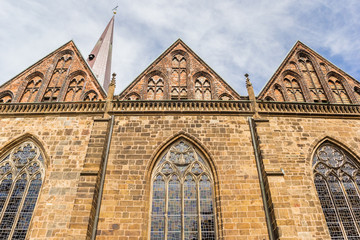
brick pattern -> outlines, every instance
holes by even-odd
[[[131,85],[127,88],[118,96],[119,100],[150,100],[154,99],[154,95],[156,100],[169,100],[173,98],[172,87],[177,84],[173,83],[176,74],[179,72],[181,85],[184,86],[184,92],[179,94],[184,96],[184,99],[212,100],[239,100],[239,95],[228,85],[211,69],[188,47],[180,40],[178,40],[156,60],[139,77],[135,79]],[[206,97],[206,91],[204,92],[205,96],[201,97],[196,96],[199,94],[196,89],[200,90],[200,86],[203,82],[205,78],[209,81],[211,88],[211,96]],[[179,65],[173,63],[174,57],[177,57],[179,61]],[[186,59],[183,65],[181,60],[183,57]],[[196,84],[196,80],[200,80],[198,85]],[[161,88],[163,92],[158,92],[159,88]],[[159,77],[163,82],[158,82]],[[149,83],[150,78],[154,80]]]
[[[51,86],[59,88],[59,92],[55,93],[58,102],[65,101],[69,102],[76,101],[81,101],[89,96],[90,100],[92,99],[94,94],[98,97],[94,100],[104,100],[106,97],[104,92],[92,73],[76,47],[72,41],[71,41],[66,44],[39,61],[0,87],[0,102],[3,96],[7,98],[3,100],[8,101],[8,96],[11,95],[11,102],[39,102],[44,101],[44,97],[48,96],[47,92]],[[63,56],[69,57],[70,55],[72,58],[65,62],[64,66],[57,62]],[[26,90],[30,90],[34,92],[31,97],[29,93],[25,94]],[[77,92],[68,92],[71,89]],[[35,83],[30,84],[31,80]]]
[[[298,42],[291,51],[259,96],[260,100],[282,101],[280,102],[288,101],[303,102],[326,101],[330,103],[349,103],[358,104],[360,101],[360,83],[305,45],[300,42]],[[307,64],[307,67],[311,73],[311,78],[307,73],[303,65],[299,59],[304,59],[305,56],[311,63]],[[312,90],[313,84],[324,94],[317,98]],[[330,86],[329,81],[336,82],[336,80],[340,83]],[[341,95],[342,101],[336,93],[343,92]]]

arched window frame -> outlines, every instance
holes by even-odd
[[[99,100],[98,95],[94,90],[89,90],[91,91],[88,91],[84,94],[83,101],[95,101]],[[93,94],[95,95],[90,99],[90,96],[88,95]]]
[[[207,73],[205,72],[199,72],[193,75],[194,93],[194,99],[201,100],[211,100],[214,98],[212,77]],[[199,99],[196,98],[197,94],[198,93],[202,94],[201,95],[201,98]],[[206,94],[209,93],[210,95],[210,99],[206,99]]]
[[[324,86],[324,84],[321,79],[319,74],[316,69],[315,63],[317,62],[312,59],[312,58],[310,54],[304,51],[299,51],[297,54],[297,58],[301,75],[303,76],[304,82],[306,82],[305,78],[306,80],[305,74],[307,75],[310,80],[311,86],[307,85],[310,95],[311,99],[315,102],[318,102],[327,103],[329,100],[328,94],[326,92]],[[307,64],[308,63],[312,66],[313,70],[311,72],[307,65]],[[320,86],[321,87],[317,87],[315,82],[316,80],[319,82]],[[301,64],[303,64],[305,68],[305,70],[301,70]],[[317,79],[313,79],[312,73],[313,71],[313,74]]]
[[[74,52],[69,49],[59,52],[54,59],[53,64],[54,67],[51,75],[49,79],[47,80],[46,87],[43,91],[44,93],[42,97],[42,102],[58,102],[61,97],[61,89],[63,88],[65,79],[71,67],[72,62],[74,58]],[[63,61],[62,65],[60,62]]]
[[[45,173],[45,156],[43,151],[39,145],[30,139],[22,137],[23,138],[7,145],[4,149],[11,148],[7,151],[0,151],[4,153],[0,155],[0,201],[3,203],[0,203],[0,239],[26,239],[34,214],[44,181]],[[11,180],[11,186],[7,190],[7,194],[5,187],[4,182]],[[25,186],[21,186],[21,182],[23,182],[26,181]],[[9,220],[12,221],[11,226],[7,224]],[[19,199],[19,195],[22,191],[21,199]],[[13,219],[9,218],[12,214]],[[33,186],[37,187],[35,190]]]
[[[312,161],[312,166],[314,177],[314,183],[328,227],[331,237],[337,239],[355,239],[353,237],[358,237],[360,233],[360,166],[357,158],[351,154],[342,147],[330,141],[326,140],[319,145],[314,153]],[[352,235],[347,235],[348,231],[353,231]],[[344,223],[345,222],[346,218],[352,220]],[[349,197],[349,193],[353,193],[352,197]],[[335,193],[337,197],[333,197]]]
[[[347,89],[346,85],[346,81],[344,80],[342,76],[334,72],[329,72],[328,76],[327,74],[327,78],[329,85],[329,87],[333,95],[335,100],[340,99],[340,102],[337,101],[336,103],[344,104],[348,104],[352,102],[351,99],[349,92]],[[330,82],[334,83],[333,84],[333,86],[330,85]],[[335,81],[331,79],[331,78],[335,78]],[[346,97],[348,99],[343,99]],[[340,84],[340,89],[339,87]]]
[[[187,78],[188,73],[189,57],[187,53],[181,50],[177,50],[171,53],[171,60],[172,68],[170,78],[171,76],[170,85],[170,98],[173,100],[187,99],[188,97],[188,92],[187,88],[188,82],[188,76]],[[184,72],[185,76],[185,84],[181,84],[181,76]],[[174,79],[173,73],[176,72],[177,79]],[[175,59],[177,63],[176,67],[174,64]],[[181,62],[185,62],[185,66],[181,64],[183,63]],[[180,58],[176,56],[181,56],[181,58]]]
[[[12,92],[7,90],[8,91],[0,92],[0,103],[11,103],[14,99],[13,94]],[[5,102],[5,101],[2,99],[6,97],[10,97],[8,98],[10,99]]]
[[[210,166],[203,154],[190,142],[182,138],[172,143],[165,149],[156,162],[151,175],[150,213],[149,216],[149,239],[152,239],[152,225],[154,193],[154,182],[158,179],[159,175],[163,179],[165,186],[165,207],[163,215],[164,219],[164,235],[162,239],[167,239],[168,230],[169,226],[167,225],[168,215],[168,192],[170,182],[175,175],[176,175],[180,182],[181,188],[181,237],[175,239],[189,239],[185,237],[184,221],[186,213],[184,213],[185,204],[184,191],[186,179],[188,176],[192,176],[192,179],[195,180],[196,185],[197,209],[196,213],[197,215],[197,224],[201,223],[201,217],[202,217],[200,208],[200,183],[203,176],[207,176],[210,183],[211,189],[212,214],[213,226],[213,236],[201,236],[207,232],[202,230],[201,224],[195,233],[196,237],[203,240],[208,239],[217,239],[218,234],[216,214],[215,188],[214,179]],[[176,162],[171,162],[171,154],[174,148],[175,148],[181,144],[186,144],[189,150],[193,152],[195,160],[186,165],[186,157],[177,158]],[[185,170],[182,171],[176,167],[176,165],[185,166]],[[193,170],[199,168],[203,170]],[[159,239],[158,237],[153,239]]]

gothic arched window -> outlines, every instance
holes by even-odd
[[[175,100],[176,99],[187,99],[187,63],[184,54],[179,52],[173,56],[172,63],[172,72],[170,82],[170,91],[171,99]]]
[[[171,145],[162,156],[156,165],[152,174],[152,196],[151,219],[151,239],[161,240],[162,239],[205,239],[209,240],[216,239],[215,226],[215,217],[214,194],[213,190],[214,182],[209,166],[204,159],[195,149],[191,144],[183,140],[180,140]]]
[[[84,76],[80,74],[79,74],[75,76],[74,76],[70,82],[66,93],[64,101],[66,102],[73,101],[79,101],[85,83]]]
[[[314,179],[316,188],[325,217],[330,234],[333,239],[357,239],[360,235],[360,194],[359,190],[360,184],[360,179],[359,166],[356,160],[349,154],[340,148],[329,142],[324,142],[316,151],[313,160]]]
[[[44,174],[44,163],[43,156],[40,150],[33,142],[28,141],[19,145],[13,149],[6,155],[0,159],[0,239],[25,239],[27,232],[41,187]]]
[[[211,94],[211,85],[209,79],[203,76],[200,76],[196,78],[195,83],[195,99],[200,100],[210,100],[212,99]]]
[[[313,64],[308,56],[304,53],[300,53],[298,57],[298,60],[301,72],[302,72],[304,81],[309,88],[311,96],[314,102],[326,102],[328,101],[323,88],[321,84],[320,80]]]
[[[42,100],[44,102],[54,102],[58,101],[60,90],[63,87],[66,76],[71,63],[73,59],[72,54],[73,56],[73,52],[70,50],[65,50],[65,51],[59,54],[60,55],[56,62],[55,69],[54,69]]]
[[[153,75],[148,81],[147,99],[150,100],[162,100],[164,97],[164,82],[162,78],[158,75]]]
[[[34,76],[29,80],[21,97],[20,102],[35,102],[35,98],[40,88],[42,83],[43,75],[39,73]]]
[[[331,89],[335,98],[337,103],[348,104],[350,103],[350,100],[346,91],[342,83],[339,79],[334,76],[330,76],[328,82]]]
[[[97,101],[98,99],[98,95],[95,91],[91,90],[87,92],[86,92],[84,96],[84,101]]]
[[[304,102],[304,97],[300,86],[298,81],[294,78],[288,75],[288,76],[285,77],[284,81],[290,101],[300,102]]]

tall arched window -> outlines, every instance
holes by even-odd
[[[177,52],[173,57],[172,62],[172,73],[170,81],[170,91],[171,99],[175,100],[176,99],[187,99],[187,65],[185,56],[181,52]]]
[[[316,188],[327,223],[328,228],[332,239],[358,239],[360,235],[360,193],[359,189],[360,185],[359,163],[349,154],[337,146],[329,142],[324,142],[316,151],[313,160],[314,179]]]
[[[196,239],[209,240],[216,239],[215,227],[214,200],[213,186],[214,181],[209,167],[205,160],[191,144],[183,140],[179,140],[170,146],[162,156],[156,165],[152,174],[152,196],[151,219],[151,239],[155,240],[166,239]]]
[[[33,142],[28,141],[19,145],[12,150],[0,160],[0,239],[25,239],[30,222],[37,200],[42,183],[44,172],[43,156],[40,150]]]
[[[326,102],[328,101],[323,88],[322,87],[320,80],[316,71],[313,64],[307,54],[303,53],[299,53],[298,60],[301,72],[302,72],[304,80],[309,89],[311,96],[314,102]]]

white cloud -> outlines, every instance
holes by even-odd
[[[0,2],[0,50],[2,54],[0,61],[0,85],[72,38],[86,58],[111,17],[111,9],[117,4],[119,5],[115,28],[113,59],[113,71],[117,73],[117,94],[121,91],[170,45],[180,37],[211,67],[241,94],[246,94],[243,74],[248,72],[257,92],[264,86],[296,41],[300,40],[324,56],[357,79],[360,72],[357,65],[360,59],[360,17],[358,13],[360,5],[356,0],[337,1],[333,0],[327,1],[323,0],[315,1],[306,0],[300,1],[289,0],[277,1],[224,0],[220,1],[210,0],[172,0],[95,1],[79,0],[48,1],[4,0]]]

